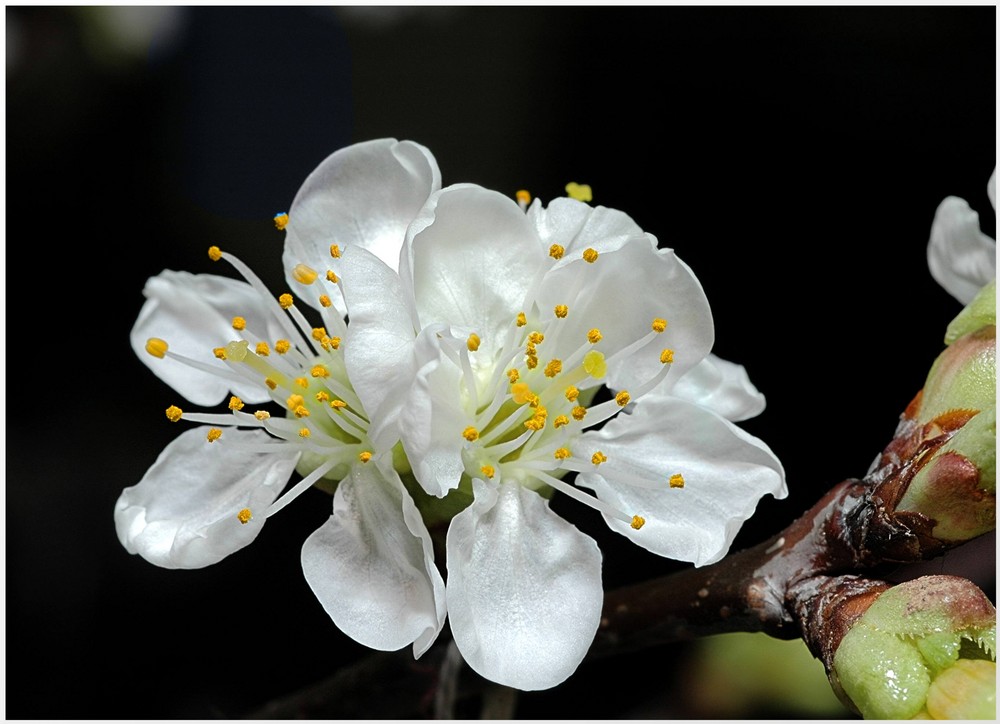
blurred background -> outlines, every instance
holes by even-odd
[[[694,268],[714,308],[718,355],[742,363],[769,400],[766,412],[742,426],[771,445],[787,468],[790,496],[762,502],[733,549],[759,543],[795,519],[834,483],[865,474],[940,351],[945,327],[960,307],[927,272],[926,245],[935,208],[946,195],[962,196],[980,213],[984,232],[995,237],[995,218],[985,192],[996,150],[996,39],[994,7],[296,7],[6,7],[7,254],[7,337],[11,353],[44,344],[53,357],[8,356],[6,403],[32,424],[6,426],[6,715],[10,718],[240,718],[362,659],[368,651],[337,631],[309,590],[299,567],[300,544],[329,514],[329,501],[317,490],[275,517],[255,544],[213,567],[198,571],[165,571],[127,554],[117,541],[111,513],[122,488],[135,484],[177,432],[162,415],[178,398],[135,358],[127,341],[146,279],[166,268],[216,273],[204,251],[216,243],[241,256],[276,293],[284,290],[281,243],[270,217],[288,208],[301,181],[327,154],[353,142],[388,136],[419,141],[434,152],[446,183],[475,182],[513,195],[521,187],[548,201],[573,181],[592,185],[595,203],[623,210]],[[832,699],[818,663],[791,649],[713,639],[586,663],[562,687],[519,696],[516,716],[528,718],[848,717]],[[556,503],[560,510],[602,545],[607,589],[680,569],[612,535],[589,508]],[[47,274],[46,292],[25,285],[24,271]],[[42,402],[60,415],[33,416]],[[994,596],[993,558],[985,578]]]

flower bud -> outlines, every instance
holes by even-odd
[[[900,584],[884,592],[855,622],[842,640],[834,655],[830,675],[836,687],[865,718],[900,719],[917,718],[976,718],[983,712],[995,718],[995,673],[996,611],[987,597],[968,580],[952,576],[927,576]]]

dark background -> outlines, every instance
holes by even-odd
[[[133,356],[128,340],[146,278],[166,268],[210,272],[205,248],[218,243],[246,259],[276,293],[282,291],[281,241],[269,218],[288,207],[301,181],[327,154],[352,142],[386,136],[417,140],[434,152],[446,183],[469,181],[512,194],[521,187],[546,200],[561,195],[568,180],[591,184],[595,203],[623,210],[693,267],[713,304],[719,355],[744,364],[770,404],[744,427],[770,444],[786,466],[791,494],[785,501],[764,500],[734,547],[756,544],[791,521],[841,478],[864,475],[941,348],[944,328],[960,306],[930,278],[925,247],[936,205],[948,194],[961,196],[982,214],[983,230],[996,236],[985,184],[995,164],[995,8],[510,7],[496,8],[146,8],[157,22],[114,31],[121,19],[106,9],[7,7],[6,715],[12,718],[236,718],[360,659],[367,651],[338,632],[312,596],[298,567],[300,544],[330,513],[321,493],[305,496],[272,520],[254,545],[204,571],[163,571],[123,551],[115,535],[111,511],[122,488],[136,483],[175,434],[161,410],[179,400]],[[558,689],[520,696],[519,717],[712,716],[689,706],[678,684],[689,646],[679,645],[583,667]],[[559,504],[559,509],[602,543],[609,589],[679,568],[607,533],[589,508]],[[797,716],[777,704],[745,715]]]

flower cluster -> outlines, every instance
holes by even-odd
[[[765,403],[740,366],[711,355],[714,331],[708,301],[692,270],[621,212],[562,197],[545,206],[520,191],[514,199],[469,183],[443,187],[435,158],[417,143],[384,139],[354,145],[329,156],[307,179],[287,212],[274,217],[285,236],[283,262],[290,291],[275,298],[236,256],[212,246],[210,258],[230,264],[245,280],[165,271],[147,282],[145,303],[131,334],[133,348],[159,377],[197,407],[229,403],[226,412],[196,412],[170,406],[166,417],[203,425],[180,433],[137,485],[123,491],[115,510],[117,532],[126,549],[164,567],[190,568],[211,565],[253,541],[269,517],[315,483],[335,484],[332,515],[304,544],[301,557],[305,577],[325,610],[344,633],[373,649],[394,650],[411,644],[417,657],[434,642],[448,618],[455,643],[470,666],[489,679],[524,690],[553,687],[574,672],[597,631],[602,603],[601,554],[595,542],[549,508],[550,497],[562,493],[600,512],[610,527],[653,553],[701,565],[721,558],[763,494],[786,495],[782,466],[765,444],[732,423],[760,413]],[[428,519],[446,521],[445,562],[436,561]],[[282,492],[295,470],[302,479]]]

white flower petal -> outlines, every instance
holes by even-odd
[[[447,534],[448,612],[455,641],[465,660],[481,675],[498,683],[524,690],[546,689],[561,683],[574,672],[590,646],[598,626],[602,607],[601,554],[595,542],[551,511],[543,497],[516,484],[492,485],[473,479],[475,499],[471,506],[454,517]]]
[[[289,479],[299,458],[298,452],[251,453],[226,446],[225,442],[207,443],[205,426],[187,430],[167,446],[139,483],[124,490],[116,503],[114,517],[119,540],[129,553],[136,553],[151,563],[167,568],[201,568],[215,563],[252,542],[264,524],[263,513],[277,497]],[[225,432],[225,437],[247,443],[271,440],[264,431],[231,429]],[[245,508],[258,515],[246,524],[240,523],[236,515]]]
[[[379,449],[389,449],[398,440],[397,419],[416,371],[413,351],[415,336],[408,302],[396,273],[371,253],[357,245],[344,250],[342,261],[344,294],[350,317],[344,355],[350,379],[372,422],[368,435]]]
[[[764,411],[766,404],[765,398],[751,382],[744,367],[720,358],[710,353],[704,360],[677,380],[669,390],[669,394],[694,402],[715,412],[731,421],[736,422],[752,418]],[[651,394],[656,394],[660,388],[655,388]]]
[[[996,210],[996,168],[995,168],[987,184],[987,192],[995,214]]]
[[[249,403],[261,403],[270,399],[263,384],[233,381],[191,367],[168,357],[162,359],[154,357],[144,350],[149,337],[161,338],[167,342],[170,350],[228,372],[228,367],[214,356],[212,350],[241,337],[233,328],[232,321],[236,315],[247,319],[248,330],[272,341],[282,334],[280,326],[267,309],[259,294],[248,284],[230,278],[212,275],[200,275],[166,270],[147,281],[143,292],[147,298],[130,333],[131,346],[140,359],[162,380],[188,400],[198,405],[209,406],[221,402],[231,391]]]
[[[638,514],[646,519],[645,525],[638,531],[616,519],[604,517],[610,526],[644,548],[663,556],[700,566],[720,560],[727,552],[742,523],[752,515],[760,498],[767,493],[782,499],[787,493],[782,465],[765,444],[715,413],[683,400],[657,396],[641,400],[631,415],[618,416],[598,431],[583,434],[581,444],[582,450],[600,449],[609,459],[594,473],[580,475],[577,482],[593,489],[599,498],[630,515]],[[653,489],[630,485],[615,479],[615,470],[648,480],[663,480],[662,488]],[[676,472],[684,476],[685,487],[677,489],[668,488],[668,477]]]
[[[309,175],[296,195],[290,209],[283,259],[287,279],[297,297],[314,304],[319,292],[296,281],[290,272],[297,264],[303,263],[320,273],[321,280],[332,264],[329,245],[337,243],[342,249],[350,245],[358,245],[370,251],[395,271],[407,226],[433,192],[440,188],[441,178],[436,161],[429,150],[417,143],[388,138],[359,143],[339,150],[328,157]],[[336,308],[343,313],[343,300],[337,286],[321,281]]]
[[[602,254],[613,251],[632,241],[647,238],[645,233],[625,212],[600,206],[594,207],[574,199],[562,197],[553,200],[545,208],[537,198],[528,211],[528,217],[534,224],[546,251],[553,244],[558,244],[564,248],[564,256],[555,266],[561,266],[581,256],[584,250],[591,248]]]
[[[666,330],[652,339],[647,345],[628,356],[610,361],[607,382],[614,389],[634,387],[652,378],[661,369],[660,354],[664,348],[674,349],[674,361],[668,379],[682,374],[706,356],[714,343],[714,326],[708,302],[700,283],[688,267],[668,249],[657,250],[649,239],[642,237],[598,257],[593,265],[579,258],[546,274],[538,300],[544,314],[558,304],[570,306],[567,318],[558,321],[558,347],[551,351],[544,342],[538,349],[544,363],[549,354],[564,355],[586,342],[588,330],[597,327],[604,337],[596,347],[608,356],[650,333],[654,319],[661,318],[668,321]]]
[[[947,197],[938,207],[932,226],[928,250],[928,263],[932,275],[942,287],[963,304],[968,304],[985,284],[996,276],[996,242],[980,231],[979,216],[964,200],[956,197]]]
[[[489,360],[522,306],[526,294],[545,257],[533,226],[513,200],[496,192],[468,184],[449,186],[433,196],[408,231],[400,266],[404,286],[411,289],[421,326],[440,323],[475,331],[482,344],[472,361],[478,357]]]
[[[409,495],[395,471],[381,472],[375,463],[354,465],[350,475],[340,483],[334,495],[332,516],[307,539],[302,549],[301,559],[305,578],[325,610],[344,633],[365,646],[379,650],[396,650],[412,643],[417,658],[433,643],[444,624],[446,614],[444,582],[434,564],[430,537]]]

